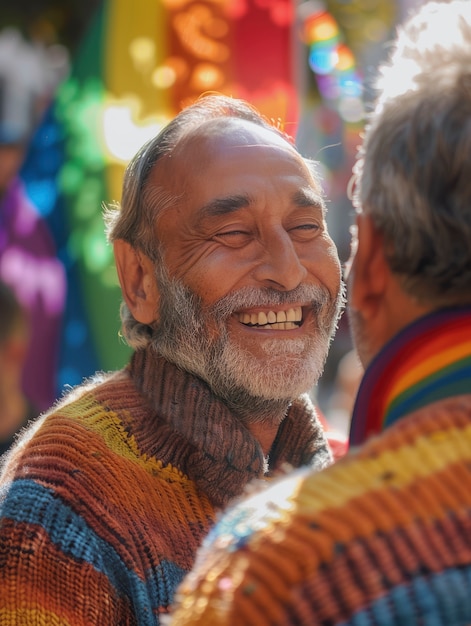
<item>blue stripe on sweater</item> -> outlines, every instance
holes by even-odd
[[[107,578],[120,595],[131,599],[139,625],[156,624],[155,608],[170,604],[173,598],[173,591],[182,579],[186,572],[175,564],[164,560],[152,571],[146,573],[146,581],[141,580],[132,570],[128,569],[115,549],[92,530],[81,517],[52,490],[27,479],[16,481],[0,490],[0,518],[8,518],[18,523],[25,523],[38,525],[45,530],[53,544],[65,554],[87,562]]]
[[[408,584],[399,585],[372,603],[369,608],[355,613],[350,620],[343,622],[338,626],[400,626],[408,624],[420,624],[424,626],[465,626],[471,623],[471,595],[469,591],[471,584],[471,565],[461,568],[450,569],[440,573],[418,576]]]

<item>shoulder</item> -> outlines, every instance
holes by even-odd
[[[123,371],[112,374],[100,374],[69,391],[46,412],[33,421],[22,433],[15,445],[4,458],[0,480],[1,485],[20,477],[33,476],[35,471],[47,473],[66,471],[78,465],[83,466],[83,460],[93,452],[94,441],[97,445],[111,425],[119,430],[119,404],[120,388],[127,385],[127,377]]]
[[[400,591],[411,585],[410,606],[403,605],[404,623],[414,623],[417,607],[424,597],[414,596],[414,589],[426,589],[430,576],[441,574],[453,577],[461,566],[471,566],[471,541],[463,529],[462,520],[470,524],[471,496],[471,453],[470,396],[434,405],[412,415],[323,471],[298,470],[229,510],[213,529],[198,556],[195,569],[180,588],[174,622],[179,625],[228,623],[245,624],[291,623],[286,616],[308,616],[303,623],[345,623],[355,614],[383,603],[392,606],[399,601]],[[465,601],[457,587],[452,600],[458,604]],[[452,536],[458,550],[442,538]],[[269,603],[270,618],[262,617]],[[197,620],[203,610],[204,620]]]

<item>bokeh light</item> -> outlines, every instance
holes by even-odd
[[[336,20],[320,3],[308,3],[303,7],[310,10],[304,13],[304,22],[302,32],[302,38],[309,50],[308,59],[309,66],[316,77],[320,95],[327,101],[336,108],[339,114],[346,123],[358,123],[364,119],[364,107],[362,101],[362,92],[363,78],[357,69],[354,55],[343,39],[342,33]]]
[[[105,153],[106,158],[124,163],[128,162],[137,151],[147,140],[156,135],[168,119],[163,117],[151,116],[143,120],[139,119],[140,102],[135,98],[126,98],[121,101],[113,100],[104,103],[101,111],[102,117],[102,122],[101,126],[103,143],[101,152]]]

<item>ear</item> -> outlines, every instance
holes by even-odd
[[[384,304],[388,284],[388,280],[391,273],[384,252],[384,239],[382,234],[378,231],[370,216],[363,214],[358,214],[356,220],[357,234],[356,251],[351,263],[348,278],[348,294],[349,306],[353,309],[361,312],[365,320],[372,320]]]
[[[126,241],[119,239],[114,242],[114,252],[117,271],[124,299],[131,313],[137,321],[149,325],[156,321],[158,313],[159,294],[155,274],[155,267],[152,261],[143,253],[135,249]]]

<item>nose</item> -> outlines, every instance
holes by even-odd
[[[295,246],[288,233],[283,228],[281,232],[272,233],[263,240],[260,260],[255,269],[253,276],[260,284],[282,291],[289,291],[297,287],[303,280],[306,276],[307,270],[300,259]]]

